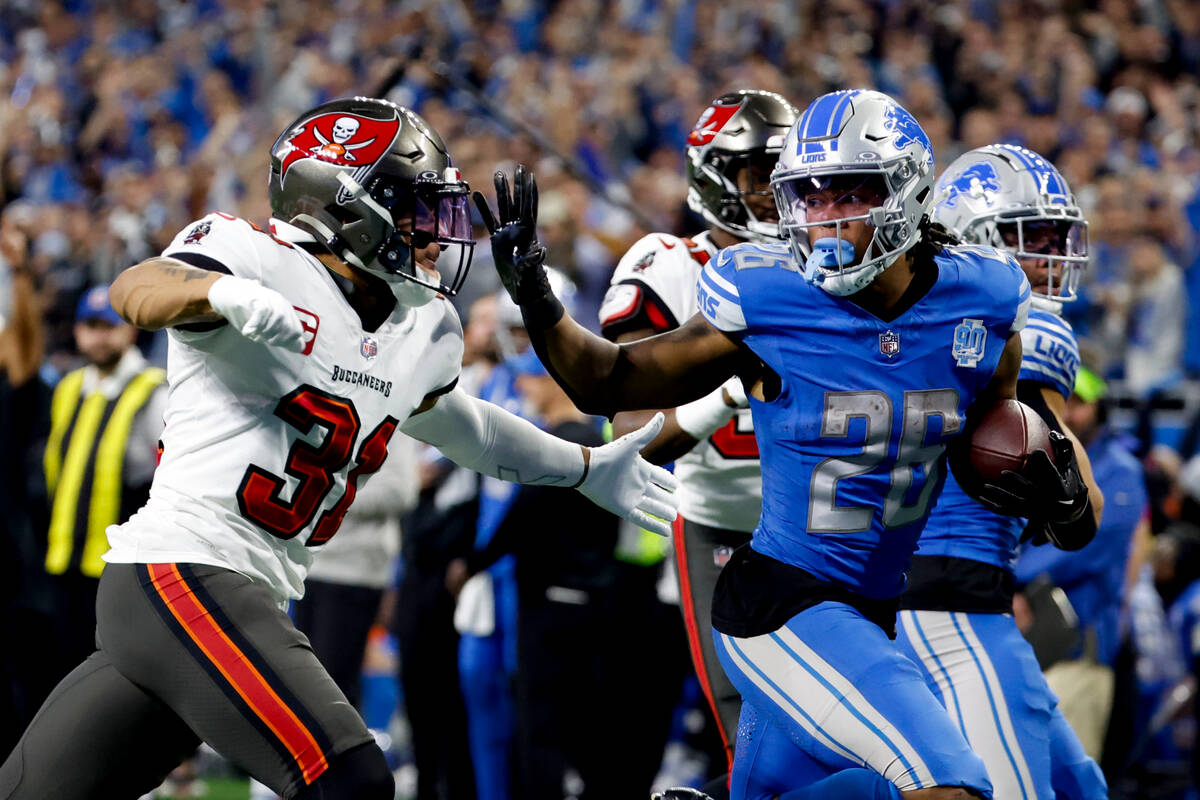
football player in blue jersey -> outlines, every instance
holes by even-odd
[[[973,749],[985,761],[997,798],[1107,798],[1104,777],[1066,722],[1030,648],[1011,617],[1014,582],[1012,568],[1025,519],[999,515],[970,499],[950,475],[921,536],[899,613],[899,643],[923,669],[930,684]],[[1031,284],[1033,306],[1021,335],[1023,350],[1017,398],[1037,410],[1051,429],[1065,434],[1056,446],[1073,449],[1089,494],[1091,511],[1065,524],[1033,520],[1029,534],[1068,550],[1083,548],[1095,535],[1103,501],[1085,451],[1062,421],[1081,359],[1071,326],[1060,315],[1062,303],[1074,300],[1080,272],[1087,262],[1086,222],[1066,181],[1053,165],[1028,149],[1000,143],[971,150],[947,167],[936,185],[932,218],[965,242],[993,246],[1016,257]]]
[[[507,178],[498,174],[499,221],[478,196],[503,282],[520,306],[539,356],[580,407],[598,413],[672,406],[698,398],[737,373],[749,390],[763,470],[763,513],[750,545],[736,551],[720,577],[713,602],[713,626],[722,664],[744,699],[730,795],[751,800],[866,796],[921,800],[993,796],[985,768],[929,688],[917,666],[891,641],[905,569],[945,474],[945,445],[998,399],[1015,397],[1023,328],[1030,303],[1030,285],[1014,258],[988,247],[959,246],[927,217],[935,178],[930,141],[913,116],[885,94],[849,89],[815,99],[788,133],[772,181],[784,244],[743,244],[723,250],[705,265],[698,284],[699,313],[674,331],[619,346],[594,336],[563,313],[544,277],[545,250],[536,241],[536,186],[520,168],[510,197]],[[977,494],[1007,511],[1033,506],[1058,525],[1084,512],[1088,500],[1069,450],[1050,475],[1009,473],[1000,485],[982,484]]]

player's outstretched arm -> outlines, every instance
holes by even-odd
[[[300,352],[306,344],[305,334],[299,318],[290,302],[279,293],[252,280],[200,269],[171,257],[154,257],[123,271],[110,287],[110,301],[115,311],[134,326],[151,330],[183,324],[226,320],[247,339]]]
[[[662,425],[661,414],[645,427],[601,447],[589,448],[554,437],[501,408],[456,389],[444,395],[428,398],[400,428],[407,434],[436,448],[456,463],[490,476],[519,483],[575,488],[599,506],[661,535],[668,535],[678,505],[673,493],[678,481],[668,472],[643,460],[637,452],[657,434]]]
[[[734,373],[740,354],[739,345],[697,315],[675,330],[651,338],[618,346],[592,333],[569,317],[551,290],[544,268],[547,251],[536,238],[537,192],[534,176],[518,165],[511,194],[507,178],[501,171],[495,175],[498,217],[480,193],[475,194],[476,203],[489,230],[495,265],[507,292],[521,308],[527,331],[542,362],[581,410],[611,417],[616,411],[677,406],[706,395]]]
[[[222,319],[209,303],[208,292],[222,274],[199,269],[171,257],[154,257],[128,268],[118,275],[109,290],[110,302],[116,312],[128,322],[140,328],[154,330],[181,324],[215,321]]]

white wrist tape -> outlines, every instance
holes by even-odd
[[[449,459],[460,465],[492,477],[523,484],[575,487],[586,474],[582,446],[555,437],[497,406],[469,395],[457,388],[439,398],[431,409],[409,418],[400,428],[405,434],[436,447]]]
[[[698,441],[703,441],[714,433],[731,419],[736,410],[724,401],[723,387],[719,387],[711,393],[699,399],[676,408],[676,421],[680,428]]]

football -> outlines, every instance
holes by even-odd
[[[958,440],[951,449],[951,467],[957,480],[965,490],[982,483],[999,481],[1005,470],[1020,470],[1034,450],[1043,450],[1053,459],[1048,427],[1035,410],[1016,400],[1003,400],[988,411],[974,428]]]

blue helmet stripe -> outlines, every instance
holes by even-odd
[[[858,94],[858,90],[846,91],[832,113],[826,135],[831,137],[837,134],[846,108],[850,104],[853,97]],[[833,139],[830,144],[830,150],[837,150],[837,140]]]
[[[1049,161],[1024,148],[1013,145],[1001,145],[1005,150],[1010,153],[1023,163],[1029,170],[1038,176],[1041,188],[1048,194],[1067,195],[1067,190],[1061,175]]]
[[[839,91],[821,96],[811,104],[805,115],[806,119],[802,139],[830,136],[831,118],[834,111],[844,98],[846,91]],[[823,151],[823,145],[815,143],[809,143],[804,147],[804,152],[818,152]]]

